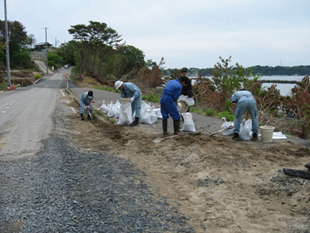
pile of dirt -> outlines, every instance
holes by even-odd
[[[111,87],[113,86],[113,82],[105,80],[104,78],[93,77],[89,75],[81,75],[74,83],[80,87],[93,88],[94,86],[96,87],[111,86]]]
[[[71,123],[72,132],[75,132],[70,139],[73,145],[77,143],[91,150],[106,151],[112,155],[129,159],[147,174],[146,179],[150,188],[154,194],[166,197],[168,201],[188,217],[196,232],[228,232],[287,232],[302,231],[310,228],[310,181],[295,177],[289,177],[283,173],[283,168],[304,169],[304,165],[309,162],[310,150],[288,141],[282,141],[269,143],[246,141],[235,142],[229,137],[219,135],[211,137],[201,133],[190,133],[183,136],[165,140],[160,143],[153,143],[154,139],[163,137],[161,128],[152,128],[153,134],[147,132],[145,125],[141,124],[133,128],[114,124],[95,113],[93,121],[81,121],[78,114],[68,115]],[[71,103],[72,106],[78,107],[76,103]]]
[[[39,72],[27,71],[14,70],[10,72],[11,76],[11,77],[20,78],[34,78],[34,75]]]
[[[31,85],[34,83],[35,83],[36,79],[32,78],[11,78],[11,83],[15,85],[15,86],[19,84],[22,87],[26,86]]]

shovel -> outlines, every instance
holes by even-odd
[[[186,135],[182,133],[181,134],[170,136],[162,138],[158,138],[152,141],[155,143],[158,143],[163,141],[167,139],[173,138],[181,136],[182,136]]]
[[[234,128],[232,127],[234,126],[230,126],[228,127],[212,133],[208,136],[212,136],[218,133],[220,133],[226,130]]]

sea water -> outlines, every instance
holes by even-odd
[[[272,84],[278,85],[275,88],[279,90],[281,95],[284,96],[290,96],[291,94],[291,89],[295,87],[296,84],[294,83],[263,83],[262,86],[262,88],[267,88],[272,86]],[[262,80],[281,80],[288,81],[286,80],[293,81],[301,81],[305,76],[306,75],[301,76],[299,75],[295,75],[293,76],[263,76],[259,79]],[[192,79],[192,84],[194,85],[196,77],[192,76],[194,77],[188,77]],[[212,77],[208,77],[206,78],[210,78]]]
[[[284,96],[290,96],[291,94],[291,89],[295,87],[297,85],[294,83],[263,83],[262,87],[265,88],[271,87],[273,84],[277,85],[276,88],[277,89],[279,90],[281,95]],[[293,75],[295,76],[263,76],[259,79],[264,80],[274,80],[295,81],[299,81],[299,82],[306,76]]]

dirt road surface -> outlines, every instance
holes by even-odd
[[[74,144],[78,143],[90,151],[105,151],[114,156],[129,159],[146,174],[145,178],[152,192],[156,195],[165,197],[170,204],[174,206],[188,217],[196,232],[302,232],[309,232],[310,226],[310,181],[295,177],[289,177],[283,173],[283,168],[289,168],[307,170],[304,165],[309,162],[310,154],[310,149],[288,140],[269,143],[246,141],[235,142],[229,137],[218,135],[211,137],[205,132],[212,131],[215,125],[207,121],[200,124],[196,133],[188,133],[184,136],[166,140],[160,143],[154,143],[153,140],[162,136],[161,122],[151,125],[140,125],[134,128],[113,124],[105,118],[95,113],[92,121],[81,121],[78,112],[80,107],[72,98],[66,97],[70,102],[69,106],[75,108],[78,113],[68,115],[73,134],[69,140]],[[102,99],[96,99],[97,106],[101,105]]]

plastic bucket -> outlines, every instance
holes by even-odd
[[[261,131],[261,138],[262,142],[272,142],[273,134],[273,130],[276,128],[272,126],[262,126],[260,127]]]
[[[177,108],[180,114],[181,113],[185,113],[188,109],[188,104],[184,101],[178,101],[177,104]]]

